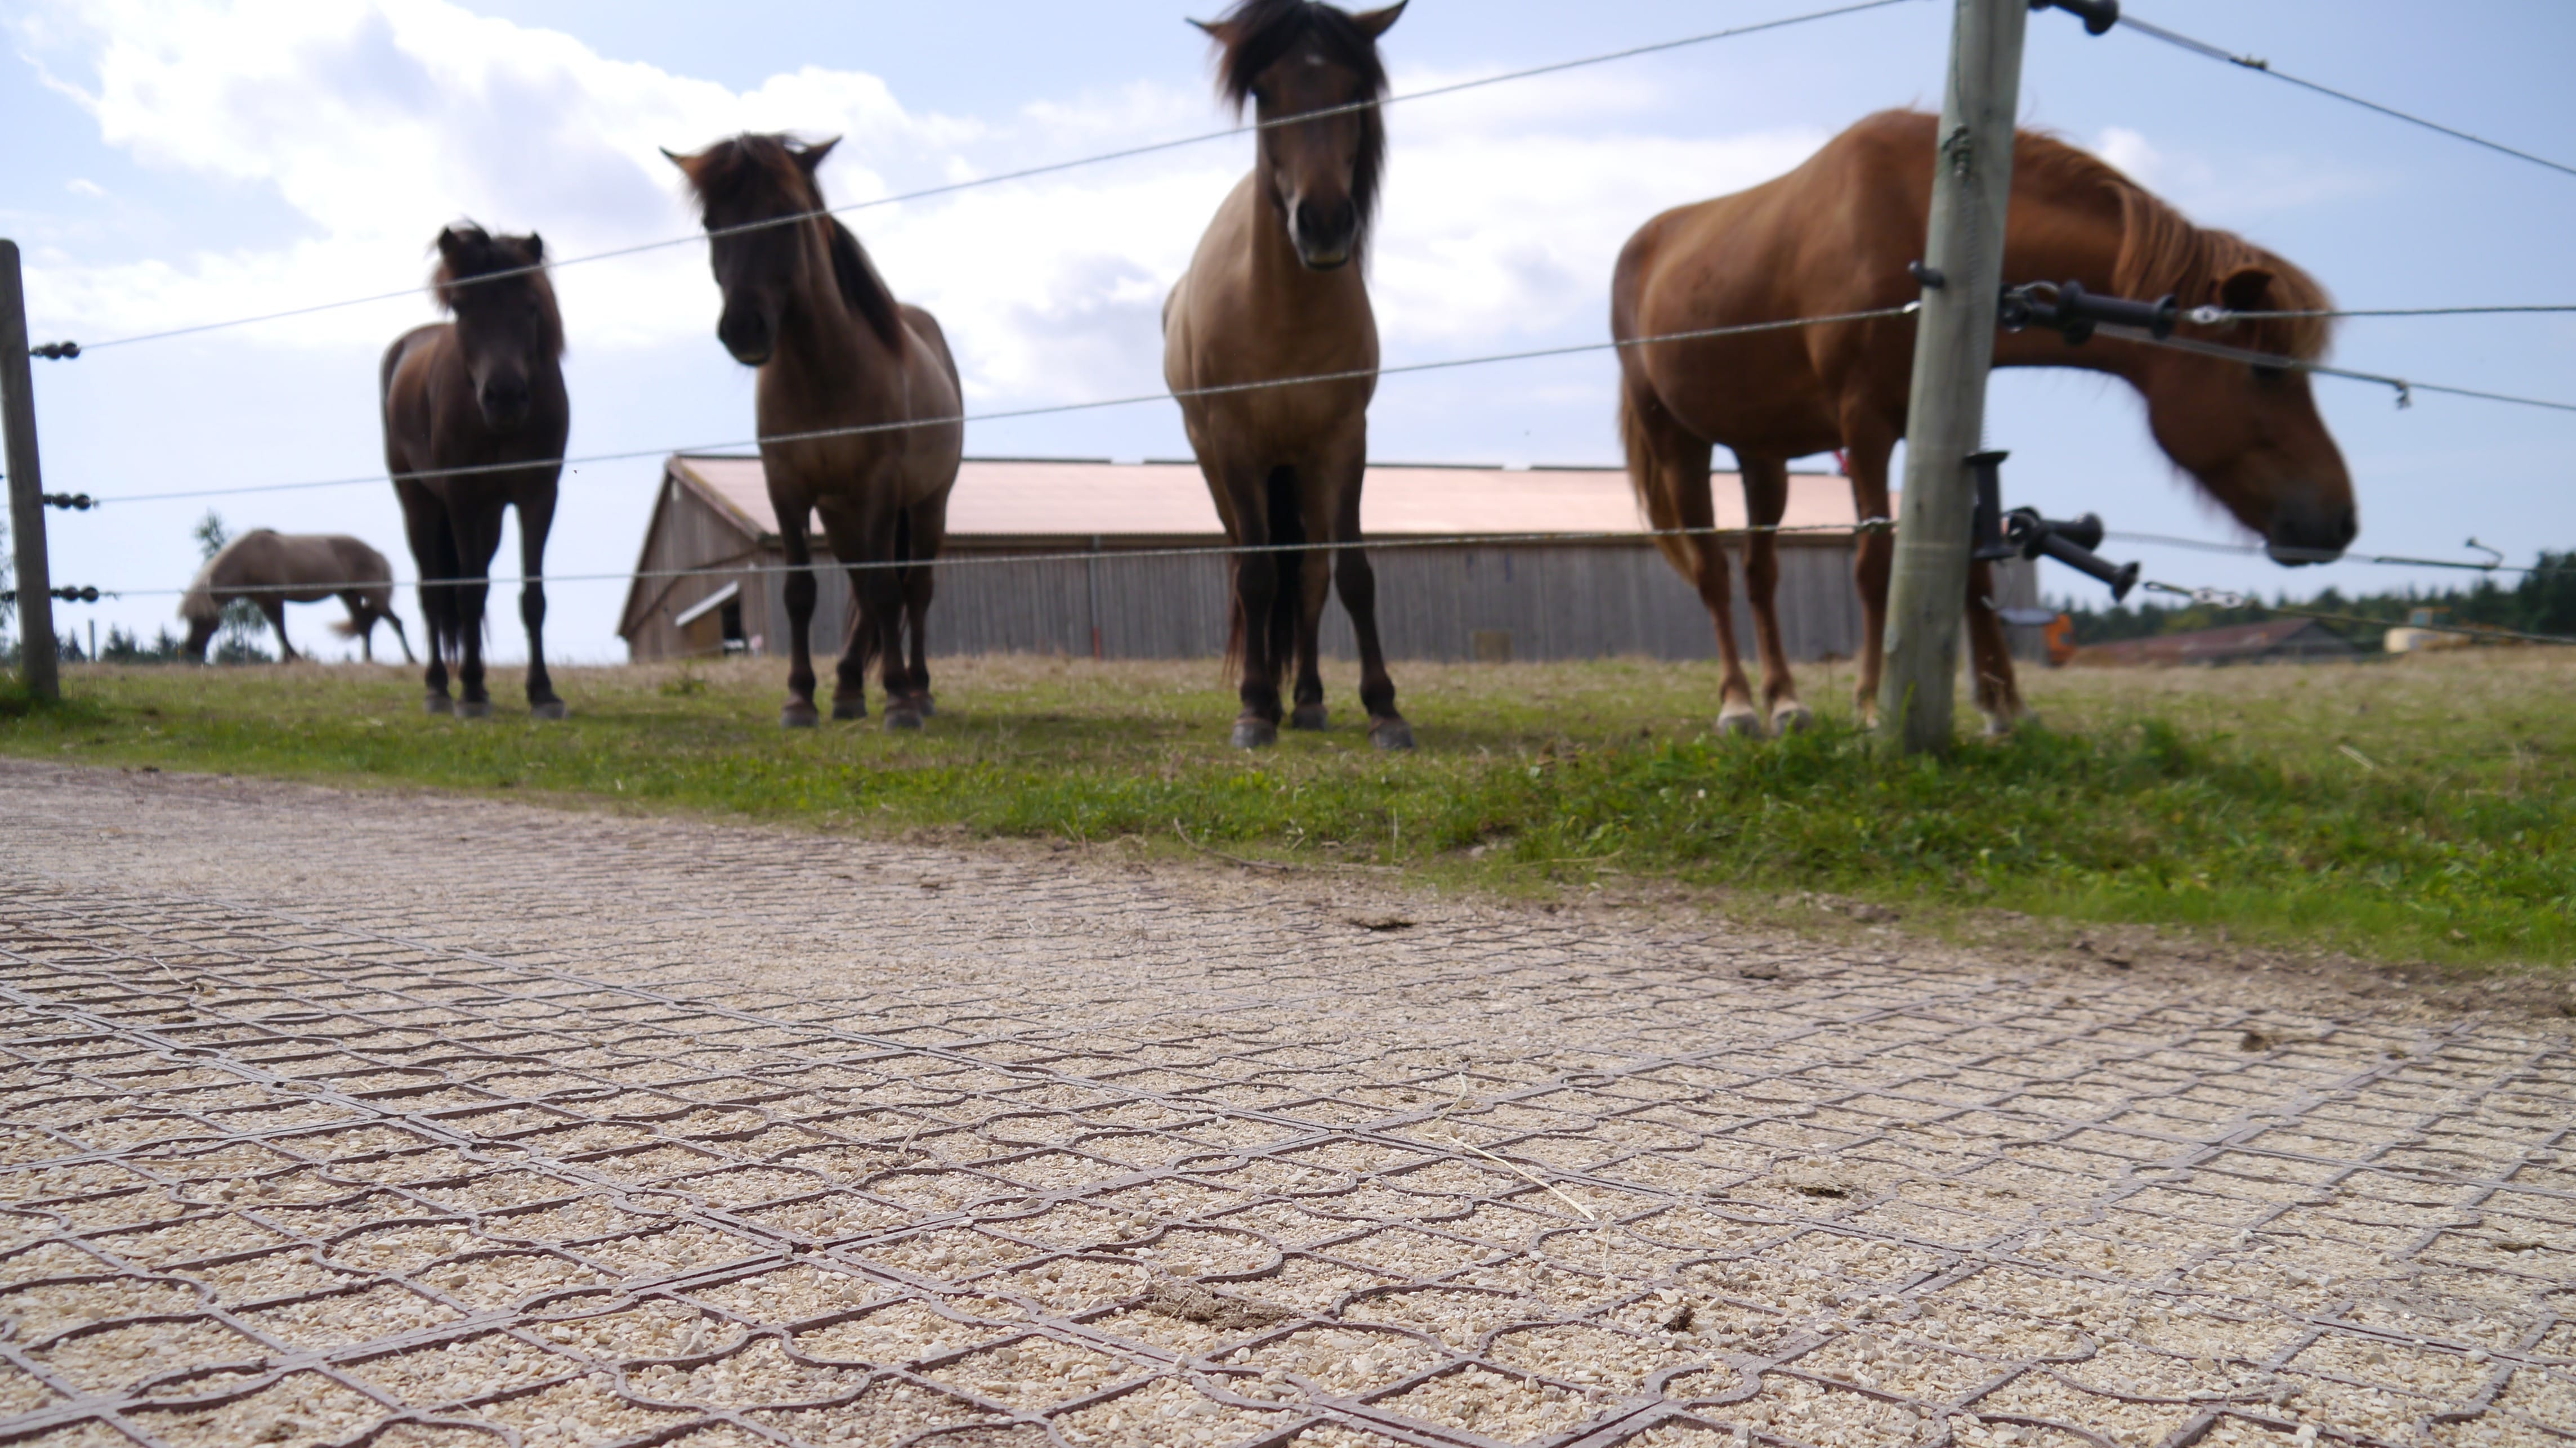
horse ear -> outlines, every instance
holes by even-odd
[[[791,153],[807,176],[811,178],[842,138],[837,136],[809,144]]]
[[[1236,30],[1232,23],[1224,21],[1203,21],[1191,19],[1189,23],[1200,30],[1221,45],[1230,46],[1234,43]]]
[[[1352,16],[1353,21],[1372,42],[1378,40],[1400,17],[1410,0],[1399,0],[1396,4],[1378,10],[1361,13]]]
[[[704,157],[704,153],[688,154],[674,152],[667,148],[657,148],[665,158],[684,173],[692,183],[696,182]]]
[[[2221,306],[2232,311],[2263,310],[2276,274],[2268,269],[2258,266],[2243,266],[2232,271],[2219,283],[2219,298]]]
[[[530,264],[541,263],[544,259],[544,246],[541,235],[533,231],[525,237],[525,247]]]
[[[453,261],[464,244],[463,238],[453,226],[443,227],[436,240],[436,248],[443,258]]]

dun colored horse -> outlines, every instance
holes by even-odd
[[[1354,625],[1363,665],[1360,694],[1377,748],[1411,748],[1412,731],[1398,712],[1377,625],[1374,574],[1358,543],[1367,428],[1380,347],[1361,267],[1383,171],[1386,136],[1377,102],[1388,84],[1375,44],[1404,10],[1403,4],[1355,15],[1309,0],[1241,0],[1221,20],[1201,25],[1219,44],[1220,89],[1239,108],[1249,100],[1259,120],[1256,167],[1224,201],[1164,310],[1166,382],[1180,396],[1185,426],[1230,541],[1246,545],[1334,544],[1334,550],[1236,555],[1231,614],[1242,705],[1232,742],[1246,748],[1273,745],[1283,715],[1278,683],[1292,649],[1297,663],[1292,728],[1325,729],[1328,718],[1316,657],[1321,610],[1335,582]],[[1347,380],[1193,395],[1300,375],[1345,373]]]
[[[839,666],[831,713],[836,720],[864,718],[867,663],[882,656],[887,729],[917,729],[934,709],[923,634],[935,570],[927,566],[943,546],[947,501],[959,470],[963,443],[960,379],[942,331],[930,312],[897,302],[853,233],[829,215],[815,173],[838,140],[806,145],[778,135],[744,134],[690,156],[667,154],[687,177],[701,206],[723,304],[717,335],[737,361],[757,368],[757,425],[767,483],[790,571],[784,585],[793,651],[784,726],[817,725],[809,631],[819,586],[810,566],[809,519],[818,513],[835,557],[849,567],[859,617]]]
[[[1611,325],[1620,339],[1893,306],[1918,295],[1906,265],[1921,255],[1935,161],[1935,117],[1891,111],[1861,120],[1788,175],[1748,191],[1677,209],[1651,220],[1625,247],[1615,273]],[[1845,448],[1859,517],[1889,517],[1888,460],[1905,427],[1915,324],[1907,317],[1622,348],[1622,426],[1631,480],[1654,527],[1708,528],[1712,445],[1734,450],[1754,525],[1776,524],[1784,510],[1789,459]],[[2123,378],[2145,398],[2153,436],[2170,458],[2288,563],[2336,556],[2358,529],[2350,478],[2301,372],[2103,338],[2075,348],[2053,332],[1999,336],[1995,365],[2083,367]],[[2079,280],[2089,291],[2242,310],[2309,310],[2327,306],[2324,290],[2300,269],[2230,233],[2200,228],[2106,163],[2046,136],[2022,132],[2016,145],[2004,263],[2006,283]],[[1806,724],[1776,625],[1774,537],[1756,532],[1747,540],[1745,567],[1764,679],[1757,713],[1732,631],[1725,551],[1714,537],[1666,537],[1661,544],[1710,609],[1726,667],[1720,727],[1745,734]],[[2024,713],[1983,563],[1970,577],[1968,613],[1979,703],[1992,733],[2008,730]],[[1875,715],[1893,542],[1883,534],[1861,538],[1856,567],[1867,627],[1856,692],[1864,718]],[[2191,331],[2244,348],[2305,359],[2322,352],[2329,330],[2319,319],[2277,317]]]
[[[425,679],[430,713],[490,714],[482,650],[489,567],[499,547],[504,510],[518,509],[523,581],[521,612],[528,636],[527,698],[536,718],[563,718],[567,708],[551,687],[541,645],[546,602],[541,576],[569,424],[569,404],[559,363],[565,339],[539,236],[493,236],[469,223],[441,231],[432,288],[438,302],[455,320],[414,329],[387,350],[380,373],[387,461],[402,506],[432,652]],[[449,700],[447,658],[460,659],[461,705]]]
[[[336,595],[348,610],[347,620],[332,627],[344,637],[359,638],[367,661],[372,662],[372,632],[379,619],[391,625],[408,663],[414,661],[401,619],[392,612],[392,572],[386,557],[358,539],[344,535],[287,535],[259,528],[228,542],[196,575],[180,604],[179,615],[190,623],[186,655],[202,663],[228,603],[249,598],[264,612],[277,636],[282,657],[290,662],[298,658],[285,633],[285,603],[316,603]]]

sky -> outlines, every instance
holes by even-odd
[[[25,248],[32,334],[88,343],[347,297],[398,294],[363,306],[35,363],[47,488],[105,497],[370,475],[382,468],[374,373],[387,342],[435,314],[420,287],[436,231],[459,217],[542,236],[557,259],[676,238],[681,244],[559,270],[576,455],[740,443],[752,433],[752,378],[714,340],[719,301],[678,175],[661,156],[749,128],[844,136],[822,179],[838,204],[1223,128],[1204,39],[1175,4],[779,0],[726,8],[661,0],[0,0],[0,231]],[[1950,7],[1920,2],[1399,105],[1370,282],[1389,364],[1605,339],[1609,271],[1621,242],[1658,210],[1767,180],[1870,111],[1939,102]],[[2305,266],[2353,307],[2576,302],[2563,251],[2576,226],[2576,181],[2119,30],[2099,39],[2052,11],[2031,17],[2021,117],[2104,154],[2206,224],[2234,229]],[[896,292],[940,315],[979,413],[1158,391],[1160,303],[1252,147],[1237,137],[849,216]],[[2576,7],[2552,0],[2432,7],[2386,0],[2136,0],[2133,13],[2312,79],[2576,165]],[[2537,549],[2576,547],[2568,488],[2576,415],[2422,394],[2401,411],[2388,388],[2320,378],[2316,392],[2360,493],[2360,551],[2464,559],[2472,535],[2526,564]],[[1988,444],[2009,449],[2007,503],[2102,515],[2115,530],[2244,541],[2151,444],[2134,394],[2091,373],[2003,372],[1991,391]],[[1376,460],[1615,464],[1614,360],[1599,354],[1386,379],[1370,416]],[[1383,44],[1397,94],[1821,8],[1824,0],[1415,0]],[[390,486],[380,482],[52,514],[55,581],[134,591],[183,587],[198,561],[190,527],[211,506],[230,527],[357,533],[409,569]],[[2348,321],[2333,354],[2346,367],[2576,402],[2576,316]],[[548,551],[551,657],[614,662],[621,585],[569,579],[632,568],[660,464],[652,456],[570,470]],[[971,456],[1187,457],[1170,402],[970,427]],[[2461,575],[2351,563],[2289,571],[2257,558],[2121,544],[2156,579],[2266,593],[2451,583]],[[62,630],[160,627],[176,599],[139,596],[57,610]],[[298,642],[334,655],[329,605],[289,611]],[[524,651],[506,602],[495,654]],[[2096,599],[2097,586],[2055,571],[2051,590]]]

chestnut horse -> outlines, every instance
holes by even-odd
[[[1221,19],[1200,25],[1218,43],[1221,92],[1239,108],[1251,101],[1259,120],[1256,166],[1224,201],[1164,309],[1165,373],[1230,542],[1249,545],[1356,544],[1379,346],[1361,268],[1383,170],[1385,137],[1378,101],[1388,85],[1376,45],[1404,4],[1356,15],[1306,0],[1242,0]],[[1336,581],[1358,639],[1370,739],[1380,749],[1412,748],[1412,732],[1398,712],[1377,625],[1374,571],[1358,547],[1235,556],[1231,648],[1242,667],[1234,745],[1250,748],[1274,745],[1282,715],[1278,680],[1293,649],[1297,671],[1291,728],[1323,729],[1328,720],[1317,662],[1319,624],[1327,593]],[[1359,374],[1342,380],[1261,389],[1262,381],[1310,374]],[[1204,388],[1253,387],[1207,396]]]
[[[1611,326],[1619,339],[1902,305],[1919,293],[1906,265],[1922,254],[1935,161],[1936,118],[1899,110],[1863,119],[1786,176],[1744,192],[1677,209],[1652,219],[1626,244],[1614,277]],[[1735,452],[1752,524],[1775,525],[1783,514],[1790,458],[1844,448],[1859,518],[1891,517],[1887,465],[1906,422],[1915,322],[1902,317],[1622,348],[1621,422],[1630,478],[1655,528],[1708,528],[1712,445]],[[2077,348],[2052,332],[1999,335],[1995,365],[2085,367],[2123,378],[2142,395],[2160,448],[2286,563],[2337,556],[2358,530],[2353,490],[2341,455],[2317,413],[2305,373],[2101,337]],[[2200,228],[2106,163],[2050,137],[2023,132],[2016,143],[2004,263],[2006,283],[2076,280],[2096,292],[2249,311],[2325,308],[2324,290],[2300,269],[2230,233]],[[1806,724],[1777,628],[1775,537],[1758,531],[1747,538],[1745,570],[1764,676],[1757,713],[1732,631],[1725,550],[1713,536],[1658,540],[1710,609],[1726,667],[1719,726],[1742,734]],[[1985,563],[1969,579],[1968,615],[1978,703],[1992,733],[2007,731],[2024,715]],[[1884,533],[1860,537],[1855,565],[1867,629],[1855,691],[1864,720],[1876,714],[1893,541]],[[2323,321],[2288,317],[2190,330],[2243,347],[2307,360],[2329,340]]]
[[[541,640],[546,603],[541,574],[569,426],[569,405],[560,365],[564,335],[539,236],[494,236],[469,223],[441,231],[432,293],[453,321],[416,328],[392,345],[381,362],[380,383],[387,462],[403,510],[427,632],[426,706],[431,713],[490,714],[482,650],[490,564],[498,549],[505,509],[517,508],[523,583],[519,609],[529,638],[526,692],[533,717],[560,720],[567,712],[546,671]],[[460,661],[461,703],[450,701],[446,664],[451,655]]]
[[[784,585],[793,653],[783,725],[809,728],[819,723],[808,634],[819,588],[811,566],[809,519],[818,512],[834,555],[849,568],[859,618],[838,668],[832,717],[865,718],[865,675],[870,658],[882,656],[886,729],[917,729],[933,709],[923,636],[948,500],[960,467],[963,442],[960,380],[943,333],[930,312],[897,302],[853,233],[827,213],[815,173],[838,139],[807,145],[779,135],[744,134],[692,155],[667,154],[686,175],[700,204],[724,305],[716,334],[736,361],[757,368],[757,431],[770,495],[790,571]],[[799,436],[842,428],[877,429],[827,437]]]

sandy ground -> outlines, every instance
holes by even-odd
[[[1094,858],[978,854],[421,796],[0,763],[0,1441],[55,1445],[768,1443],[969,1445],[2566,1443],[2576,1438],[2576,1067],[2564,1027],[2209,970],[2070,974],[1893,943],[1821,946],[1608,910],[1555,912],[1414,898],[1337,877],[1137,869]]]

